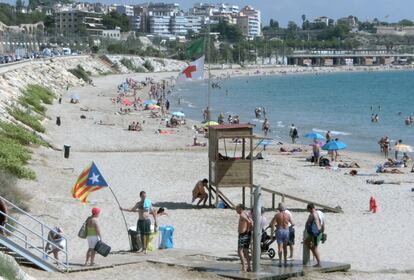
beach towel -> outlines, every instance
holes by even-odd
[[[149,210],[151,209],[152,205],[151,200],[147,198],[144,200],[143,206],[144,210],[150,211]]]

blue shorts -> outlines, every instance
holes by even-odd
[[[279,229],[277,230],[276,231],[276,236],[277,244],[287,244],[289,241],[289,229]]]

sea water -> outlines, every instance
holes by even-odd
[[[348,144],[348,149],[356,151],[373,152],[379,151],[378,140],[384,136],[388,136],[395,141],[401,138],[405,144],[414,145],[414,126],[406,126],[404,121],[407,116],[414,115],[414,71],[396,71],[394,72],[361,72],[322,74],[297,74],[278,76],[246,76],[219,80],[220,88],[212,89],[210,94],[211,114],[212,120],[217,121],[218,114],[223,113],[227,119],[228,115],[239,115],[241,123],[249,122],[256,125],[255,132],[260,134],[263,118],[257,120],[254,113],[255,107],[265,107],[267,117],[271,125],[271,132],[269,136],[278,141],[289,141],[289,128],[292,123],[298,128],[300,138],[298,142],[304,144],[312,143],[310,139],[300,137],[309,132],[317,132],[324,135],[327,130],[331,131],[333,136]],[[172,98],[172,110],[177,111],[183,111],[188,119],[202,120],[202,111],[208,105],[207,81],[179,84],[174,91]],[[371,114],[379,114],[379,123],[371,123]]]

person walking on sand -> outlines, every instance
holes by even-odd
[[[137,224],[137,228],[139,232],[142,246],[142,250],[146,255],[151,233],[151,222],[150,215],[152,214],[154,221],[154,228],[157,232],[157,211],[153,210],[152,204],[150,200],[146,198],[146,192],[141,190],[140,194],[140,201],[138,202],[130,209],[120,208],[121,211],[134,212],[138,212],[138,216],[139,216]]]
[[[99,225],[97,220],[100,214],[100,209],[96,207],[92,208],[92,215],[88,218],[86,222],[87,234],[88,250],[86,254],[86,257],[85,266],[87,266],[89,261],[91,266],[95,266],[95,247],[98,242],[98,241],[102,241],[101,233]]]
[[[270,130],[270,124],[267,118],[264,121],[262,128],[263,131],[265,136],[267,136]]]
[[[3,228],[0,228],[0,234],[6,236],[7,234],[5,230],[4,229],[6,226],[8,219],[6,215],[8,214],[8,210],[7,206],[5,202],[1,197],[0,199],[0,212],[1,210],[0,217],[0,226]]]
[[[295,144],[296,140],[298,137],[298,133],[297,128],[293,125],[295,124],[292,124],[290,129],[289,136],[290,136],[292,140],[292,144]]]
[[[247,272],[251,271],[251,266],[250,259],[249,250],[251,239],[251,233],[253,226],[253,222],[249,214],[245,210],[244,205],[240,204],[236,206],[236,211],[239,216],[238,229],[238,254],[240,258],[241,264],[241,268],[242,272]]]
[[[197,204],[198,207],[203,200],[203,206],[206,206],[207,198],[208,200],[208,195],[205,190],[206,187],[208,187],[208,179],[204,178],[204,179],[197,182],[192,192],[192,203],[198,198],[199,200]]]
[[[289,224],[293,225],[292,216],[285,212],[285,207],[283,203],[279,203],[277,210],[279,211],[274,217],[271,222],[271,234],[272,238],[277,240],[278,250],[279,262],[279,266],[283,265],[282,264],[282,254],[283,256],[285,266],[287,263],[287,248],[289,240]],[[276,226],[276,233],[273,232]]]
[[[311,203],[307,205],[307,209],[310,213],[307,220],[305,227],[308,235],[306,239],[304,240],[304,244],[310,249],[315,257],[317,262],[315,267],[320,267],[321,265],[320,256],[318,248],[319,243],[322,239],[323,232],[325,231],[325,224],[323,214],[322,212],[316,210],[315,205]]]
[[[400,138],[395,144],[395,160],[399,160],[398,159],[399,154],[398,145],[400,145],[402,144],[402,140]]]
[[[390,138],[389,140],[388,136],[385,136],[383,143],[383,149],[385,158],[388,158],[390,146]]]

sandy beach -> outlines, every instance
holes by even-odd
[[[193,140],[192,121],[176,129],[165,128],[165,121],[160,118],[151,118],[148,111],[140,111],[125,115],[118,115],[119,105],[111,103],[110,98],[116,98],[116,86],[129,77],[141,82],[149,73],[107,76],[94,78],[93,83],[97,86],[72,87],[68,92],[80,95],[80,104],[70,104],[68,96],[64,96],[63,102],[48,107],[49,120],[45,123],[48,136],[56,147],[71,146],[70,159],[64,159],[62,152],[44,148],[36,148],[30,166],[37,174],[37,181],[21,181],[18,187],[31,192],[30,211],[48,224],[62,227],[69,239],[70,260],[74,262],[83,262],[87,243],[76,237],[77,231],[92,207],[97,206],[102,209],[101,222],[103,239],[115,250],[128,250],[128,239],[121,215],[113,198],[108,190],[101,190],[90,195],[90,203],[86,206],[71,197],[70,191],[82,169],[91,161],[95,162],[108,183],[112,187],[123,207],[132,207],[138,200],[140,191],[145,190],[155,205],[167,207],[169,215],[160,219],[159,225],[173,225],[175,229],[174,238],[175,248],[195,250],[217,256],[235,256],[237,240],[237,216],[234,210],[224,209],[199,209],[191,205],[191,191],[197,181],[208,176],[208,164],[207,147],[189,147]],[[326,213],[328,241],[321,246],[321,258],[326,260],[350,263],[353,269],[349,272],[324,275],[308,275],[304,279],[411,279],[414,275],[414,251],[411,247],[414,218],[410,210],[414,208],[413,192],[414,180],[409,168],[402,169],[406,174],[375,174],[375,165],[385,160],[381,155],[346,152],[341,153],[340,159],[347,162],[356,161],[361,165],[359,173],[367,175],[353,177],[346,175],[347,169],[329,169],[313,166],[304,159],[311,154],[311,147],[303,147],[309,151],[290,155],[280,154],[279,146],[275,146],[263,152],[264,160],[254,161],[254,182],[268,188],[335,207],[339,206],[344,210],[343,214]],[[144,276],[154,279],[213,279],[218,277],[205,273],[190,272],[184,269],[148,264],[141,264],[68,275],[49,275],[37,270],[26,269],[36,279],[98,279],[126,279],[134,277],[136,271],[145,271]],[[303,211],[294,211],[297,233],[295,258],[302,258],[301,234],[308,214]],[[224,189],[224,193],[236,203],[241,202],[241,189]],[[371,195],[376,197],[379,207],[377,215],[367,212]],[[145,123],[141,132],[127,131],[128,124],[138,120]],[[376,185],[366,184],[368,178],[402,183],[398,185],[390,184]],[[150,73],[151,77],[158,80],[177,75],[172,72]],[[287,208],[305,209],[306,205],[286,199]],[[131,213],[126,213],[128,225],[135,225],[137,217]],[[271,195],[264,196],[265,207],[271,207]],[[162,135],[154,133],[159,129],[170,131],[175,134]],[[226,76],[229,70],[218,70],[213,73],[218,76]],[[57,115],[61,117],[62,125],[57,127],[54,121]],[[138,92],[142,98],[147,99],[147,88]],[[269,211],[265,214],[269,221],[275,212]],[[199,137],[199,142],[208,142],[203,138]],[[283,145],[289,149],[293,145]]]

